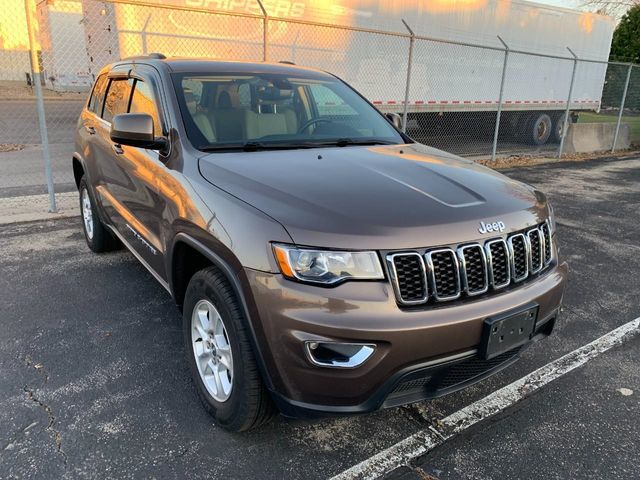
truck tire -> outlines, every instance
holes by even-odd
[[[535,114],[531,117],[527,127],[527,140],[534,145],[544,145],[548,140],[552,132],[552,122],[550,116],[544,113],[539,114]]]
[[[117,249],[121,247],[119,240],[115,238],[110,230],[104,225],[100,219],[96,209],[96,203],[92,192],[88,185],[85,175],[80,179],[79,186],[80,210],[84,235],[88,246],[94,253],[101,253]]]
[[[194,274],[187,287],[183,312],[183,330],[187,360],[200,399],[205,408],[216,420],[218,424],[227,430],[237,432],[256,428],[270,420],[275,412],[270,396],[262,381],[247,330],[245,316],[238,300],[224,275],[216,267],[208,267]]]
[[[560,143],[562,138],[562,132],[564,127],[565,115],[564,113],[557,116],[553,119],[553,127],[552,131],[551,140],[556,143]]]

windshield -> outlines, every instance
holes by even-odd
[[[188,137],[195,147],[204,151],[238,149],[251,150],[275,148],[311,148],[325,146],[392,144],[406,143],[402,137],[381,114],[344,83],[336,79],[300,78],[275,74],[217,74],[183,73],[174,75],[173,79]]]

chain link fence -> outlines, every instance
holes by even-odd
[[[579,124],[593,123],[619,142],[604,146],[610,151],[640,143],[640,66],[575,57],[568,47],[566,56],[536,54],[512,48],[499,37],[494,45],[480,45],[415,35],[409,17],[392,29],[383,30],[308,21],[283,15],[279,4],[247,1],[242,13],[203,8],[210,5],[219,6],[225,3],[185,0],[181,6],[131,0],[10,0],[0,13],[0,214],[31,209],[67,210],[75,206],[76,198],[71,162],[75,124],[97,73],[105,64],[130,56],[161,52],[168,56],[201,57],[250,61],[285,61],[330,71],[355,87],[382,112],[401,114],[405,131],[418,142],[474,159],[494,159],[505,156],[538,155],[559,157],[576,149],[571,133]]]

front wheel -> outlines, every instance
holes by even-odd
[[[216,268],[210,267],[196,273],[191,279],[187,288],[183,312],[183,329],[187,359],[198,394],[205,408],[223,428],[232,431],[243,431],[258,427],[270,419],[275,411],[270,396],[263,384],[249,339],[242,308],[226,279]]]

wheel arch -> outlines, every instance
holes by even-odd
[[[225,257],[229,257],[232,253],[221,254],[187,233],[179,232],[175,236],[168,252],[168,278],[172,295],[177,305],[181,308],[190,278],[198,271],[209,266],[214,266],[224,275],[240,303],[244,313],[250,334],[250,338],[262,377],[268,390],[273,391],[273,382],[265,361],[263,350],[259,338],[264,342],[264,335],[256,327],[254,321],[259,316],[245,276],[239,261],[235,268]]]
[[[86,169],[83,161],[79,154],[75,153],[72,156],[72,166],[74,179],[76,188],[79,188],[80,181],[83,175],[86,175]]]

